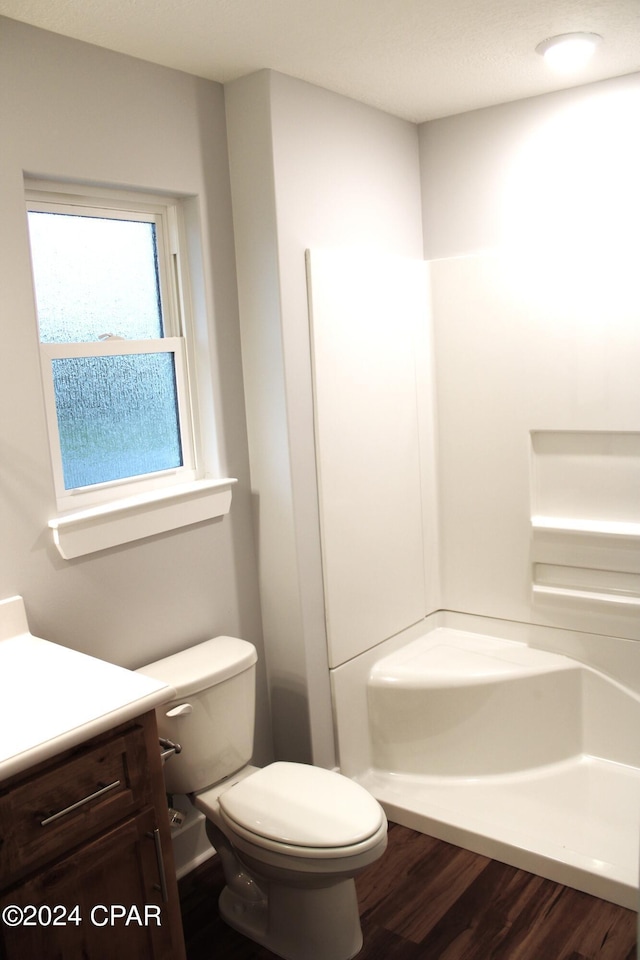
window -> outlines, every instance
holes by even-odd
[[[181,252],[183,204],[190,251],[194,256],[199,232],[196,198],[172,203],[164,198],[110,192],[31,181],[27,183],[27,210],[47,422],[59,515],[49,521],[55,545],[65,560],[223,516],[230,509],[233,478],[211,478],[197,461],[195,389],[189,373],[195,359],[190,350],[190,323],[185,311],[190,289],[186,261]],[[207,348],[207,322],[201,292],[203,285],[200,260],[194,257],[200,350]],[[217,454],[209,437],[209,468],[218,471]],[[206,385],[214,364],[201,363],[200,372]],[[205,417],[211,422],[211,401],[207,394]]]
[[[196,471],[183,306],[177,205],[145,198],[74,196],[31,190],[26,195],[45,399],[58,508],[65,511],[195,479]]]

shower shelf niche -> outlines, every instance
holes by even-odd
[[[589,519],[535,515],[531,519],[533,535],[532,552],[532,591],[534,602],[592,604],[621,613],[635,613],[640,606],[640,559],[637,548],[640,537],[640,523],[633,521]]]
[[[606,593],[593,591],[551,586],[534,582],[533,587],[534,597],[585,601],[610,604],[616,604],[626,607],[640,608],[640,597],[629,595],[613,593]]]
[[[622,537],[627,537],[640,539],[640,523],[623,521],[564,518],[545,516],[533,516],[530,521],[534,531],[546,531],[562,533],[568,533]]]

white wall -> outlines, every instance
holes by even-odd
[[[444,606],[452,610],[640,639],[638,608],[583,598],[533,599],[534,562],[545,563],[543,575],[572,577],[582,583],[637,585],[640,563],[637,537],[533,533],[529,517],[537,511],[533,476],[558,485],[563,461],[583,479],[590,496],[546,489],[543,499],[559,516],[574,499],[577,512],[591,519],[637,521],[638,494],[620,473],[620,434],[627,434],[628,474],[632,477],[640,448],[640,289],[636,279],[640,250],[640,136],[635,119],[640,108],[640,76],[634,76],[431,122],[420,128],[425,252],[432,262],[440,446],[438,451]],[[540,460],[540,450],[557,450],[553,477]],[[627,491],[614,497],[601,484]],[[531,431],[541,431],[535,452]]]
[[[428,122],[419,127],[425,248],[426,259],[439,259],[512,246],[516,238],[521,242],[534,226],[537,239],[587,242],[590,247],[606,249],[613,238],[628,237],[638,209],[637,159],[638,133],[634,118],[638,105],[640,74],[636,74]]]
[[[408,257],[422,257],[417,128],[413,125],[327,91],[266,70],[226,86],[226,94],[245,377],[248,387],[248,412],[252,478],[258,527],[261,596],[272,692],[276,748],[279,754],[328,765],[334,762],[320,559],[305,261],[307,247],[362,247]]]
[[[435,498],[429,484],[434,445],[428,385],[432,366],[427,333],[430,316],[428,265],[419,259],[313,248],[308,254],[310,316],[315,436],[327,642],[330,669],[338,666],[417,622],[437,606],[434,571],[437,566],[437,539],[434,532]],[[425,540],[433,549],[425,551]]]
[[[3,19],[0,65],[2,163],[0,167],[0,288],[2,292],[2,369],[0,375],[0,499],[2,542],[0,553],[0,597],[23,594],[33,633],[125,666],[134,667],[216,634],[236,634],[256,643],[262,658],[261,622],[252,537],[248,470],[223,93],[221,86]],[[197,337],[202,370],[210,375],[200,386],[208,412],[205,421],[208,449],[216,448],[221,474],[238,477],[230,515],[220,522],[202,524],[71,562],[60,559],[46,524],[56,512],[40,383],[38,340],[30,272],[23,180],[24,174],[148,190],[195,197],[201,220],[203,259],[201,302],[207,314],[200,317]],[[269,722],[264,673],[260,673],[257,759],[269,756]]]

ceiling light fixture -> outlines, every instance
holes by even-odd
[[[547,39],[537,45],[536,50],[554,69],[564,72],[570,72],[584,66],[592,55],[597,45],[603,38],[597,34],[585,32],[575,32],[560,35]]]

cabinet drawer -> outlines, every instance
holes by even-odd
[[[5,878],[17,879],[30,869],[41,865],[89,838],[105,827],[136,810],[151,797],[143,729],[134,727],[100,744],[62,758],[59,762],[0,793],[0,875]]]

